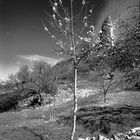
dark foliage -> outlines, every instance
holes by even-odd
[[[29,97],[30,96],[34,95],[35,93],[36,95],[35,91],[31,90],[27,90],[29,91],[24,91],[19,94],[17,92],[7,93],[0,96],[0,112],[3,112],[11,110],[16,110],[16,106],[17,106],[19,101]]]

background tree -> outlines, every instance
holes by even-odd
[[[111,19],[111,17],[107,17],[103,23],[101,28],[100,37],[97,50],[96,49],[96,53],[93,54],[95,58],[94,59],[93,69],[97,72],[96,77],[96,78],[103,90],[104,96],[104,101],[106,101],[106,97],[107,91],[115,85],[122,85],[127,83],[129,85],[133,83],[138,86],[140,74],[139,72],[140,60],[139,35],[139,24],[138,15],[139,15],[136,11],[137,7],[130,7],[128,8],[132,13],[132,15],[129,13],[130,17],[128,18],[124,18],[124,17],[117,19],[113,22]],[[132,12],[132,9],[135,10]],[[136,81],[138,82],[133,82]]]
[[[51,65],[47,64],[46,62],[41,60],[42,61],[35,61],[32,67],[31,68],[31,72],[32,70],[31,75],[32,82],[35,86],[34,87],[37,93],[40,94],[42,92],[47,92],[45,93],[49,92],[48,85],[49,87],[49,80],[51,68]]]
[[[52,115],[51,116],[53,121],[55,118],[55,98],[57,91],[57,79],[56,75],[53,71],[51,65],[50,65],[44,61],[40,60],[42,61],[35,61],[31,69],[32,69],[31,76],[32,81],[32,85],[34,89],[35,91],[36,89],[37,95],[38,95],[40,100],[42,100],[42,98],[41,93],[45,93],[46,95],[50,95],[53,99],[53,108],[51,109],[51,113]]]
[[[29,65],[25,64],[21,66],[20,67],[20,68],[18,72],[17,73],[17,77],[20,83],[24,84],[25,83],[30,82],[30,69]]]
[[[10,83],[6,81],[0,81],[0,94],[6,94],[7,92],[11,92],[10,91],[13,87],[14,86]]]
[[[41,106],[42,104],[43,96],[40,94],[43,93],[47,94],[55,98],[56,93],[57,89],[57,83],[54,75],[53,74],[51,66],[44,61],[37,61],[36,63],[35,61],[32,67],[30,67],[27,65],[22,65],[17,73],[9,75],[9,78],[5,83],[4,87],[5,91],[7,94],[12,93],[10,97],[8,97],[8,100],[13,104],[20,108],[17,104],[21,102],[20,106],[21,105],[25,103],[23,102],[27,100],[30,106],[34,105],[33,106],[37,104]],[[12,100],[13,98],[17,98],[16,100]],[[28,100],[31,100],[29,101]]]
[[[6,85],[11,85],[11,90],[17,90],[15,91],[20,92],[19,82],[18,79],[17,74],[10,74],[8,78],[9,79],[6,83]]]
[[[111,86],[113,85],[114,81],[113,81],[115,76],[114,71],[111,66],[109,62],[110,62],[109,57],[109,51],[114,45],[112,37],[112,20],[110,16],[104,20],[104,21],[101,28],[100,35],[98,38],[98,43],[95,45],[97,46],[94,52],[92,52],[92,56],[93,60],[91,68],[94,72],[95,73],[93,77],[92,81],[97,82],[98,82],[103,92],[104,98],[104,102],[106,102],[106,95]]]
[[[114,41],[114,45],[113,47],[109,49],[109,56],[111,64],[113,69],[117,69],[121,72],[125,73],[125,80],[128,85],[136,85],[136,86],[140,85],[139,77],[140,77],[139,69],[140,65],[140,46],[139,48],[140,42],[140,33],[139,14],[139,6],[134,6],[134,5],[132,6],[127,8],[125,12],[128,12],[125,14],[122,13],[115,21],[114,24],[114,34],[115,38]],[[129,16],[129,17],[127,16],[128,14]]]
[[[24,90],[27,90],[28,88],[28,84],[30,81],[30,73],[29,66],[25,64],[25,65],[20,66],[20,68],[18,72],[14,74],[10,74],[8,79],[10,80],[7,81],[7,85],[9,82],[12,86],[13,84],[13,90],[15,90],[19,93],[20,93]]]
[[[99,62],[94,69],[94,75],[92,77],[91,81],[97,84],[95,85],[98,86],[101,90],[103,94],[103,100],[105,104],[107,100],[107,98],[106,98],[109,91],[113,91],[114,89],[121,88],[122,82],[123,84],[122,79],[123,73],[120,72],[116,70],[115,71],[111,69],[111,68],[107,62],[105,61],[107,60],[103,60]]]

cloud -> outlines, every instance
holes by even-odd
[[[18,57],[22,58],[22,59],[30,61],[30,62],[42,60],[47,62],[49,64],[54,65],[60,61],[64,59],[62,58],[57,58],[49,57],[41,56],[36,54],[34,55],[18,55]]]
[[[15,60],[10,59],[12,60],[7,62],[7,63],[4,61],[0,60],[0,80],[4,80],[4,81],[8,79],[8,75],[12,73],[14,74],[15,73],[19,70],[20,66],[24,64],[31,64],[31,66],[33,62],[36,61],[42,60],[45,61],[53,66],[54,65],[58,62],[63,60],[63,58],[49,57],[42,56],[35,54],[37,55],[18,55],[13,59]]]

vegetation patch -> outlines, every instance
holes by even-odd
[[[77,124],[84,126],[84,128],[89,130],[91,134],[97,134],[102,133],[106,135],[111,136],[112,134],[116,134],[120,132],[125,132],[131,129],[131,128],[140,126],[140,107],[124,105],[119,106],[118,104],[118,106],[114,106],[110,107],[109,106],[101,107],[88,107],[80,108],[77,113]],[[62,115],[59,120],[58,122],[63,124],[66,125],[72,125],[72,115]]]

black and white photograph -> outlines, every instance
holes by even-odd
[[[0,140],[140,140],[140,0],[0,0]]]

